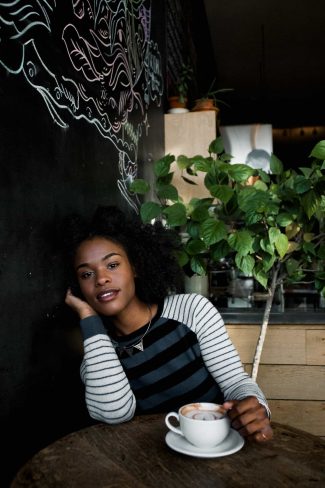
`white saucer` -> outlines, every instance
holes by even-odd
[[[183,454],[195,457],[206,458],[212,458],[226,456],[234,453],[240,450],[244,444],[244,439],[235,429],[231,429],[227,437],[223,442],[216,446],[211,448],[198,448],[190,443],[182,436],[170,431],[166,435],[165,440],[167,445],[172,449]]]

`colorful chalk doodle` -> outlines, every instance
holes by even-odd
[[[151,0],[0,0],[0,66],[13,75],[23,75],[28,83],[41,95],[50,115],[57,124],[64,129],[68,128],[72,118],[76,120],[82,119],[96,128],[104,139],[108,139],[116,149],[119,177],[117,185],[124,198],[134,207],[134,202],[127,189],[127,183],[137,175],[137,164],[139,139],[148,133],[150,126],[148,112],[149,104],[161,105],[163,85],[161,58],[157,43],[151,37]]]

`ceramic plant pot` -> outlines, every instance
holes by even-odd
[[[209,98],[203,98],[195,100],[195,104],[191,111],[214,111],[217,113],[219,112],[219,108],[215,106],[214,100]]]
[[[179,97],[177,96],[172,96],[168,98],[169,106],[168,114],[169,113],[182,113],[189,112],[189,110],[187,107],[187,98],[184,99],[184,102],[179,101]]]

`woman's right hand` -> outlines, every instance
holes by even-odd
[[[97,315],[97,314],[89,304],[85,301],[78,297],[74,295],[73,296],[72,289],[68,288],[65,299],[65,303],[70,307],[79,315],[80,319],[83,319],[87,317]]]

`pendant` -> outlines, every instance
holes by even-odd
[[[132,347],[137,349],[141,351],[145,350],[144,349],[143,344],[143,340],[141,339],[138,343],[133,345]]]

